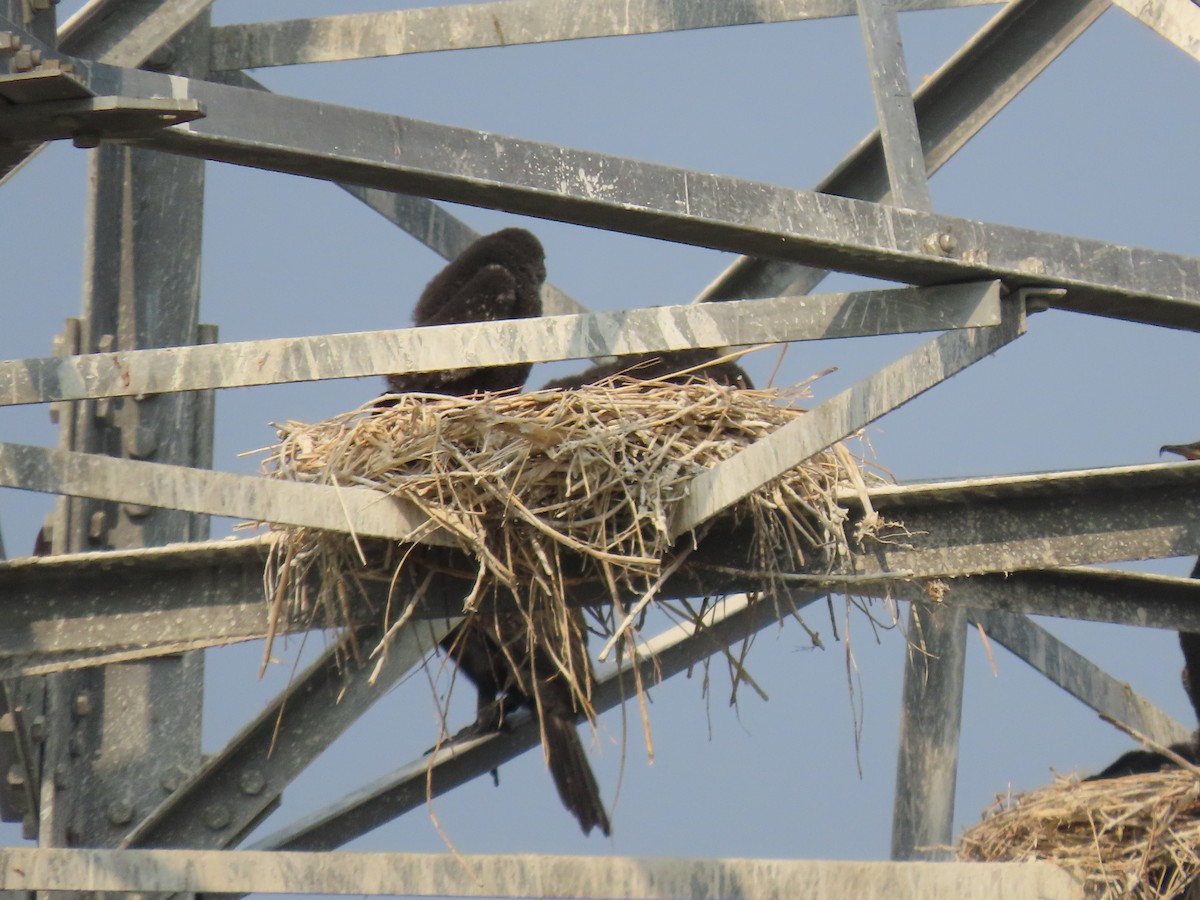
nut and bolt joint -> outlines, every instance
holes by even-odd
[[[108,818],[111,823],[118,826],[125,825],[131,822],[134,817],[134,808],[132,802],[127,798],[122,797],[112,801],[109,805],[107,812]]]
[[[922,250],[927,253],[937,255],[948,256],[956,251],[958,247],[957,239],[951,232],[937,232],[929,235],[922,240]]]
[[[262,793],[266,785],[266,779],[262,772],[256,769],[247,769],[240,774],[238,781],[239,790],[244,794],[250,796],[255,796]]]
[[[91,714],[93,708],[91,695],[85,691],[75,695],[72,700],[72,714],[78,719],[86,717]]]
[[[215,831],[221,830],[229,825],[232,819],[229,809],[224,805],[218,803],[205,807],[201,814],[202,820],[207,827]]]

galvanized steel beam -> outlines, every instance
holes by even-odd
[[[911,572],[919,578],[1000,572],[949,584],[947,605],[1077,617],[1162,628],[1200,628],[1197,580],[1092,571],[1031,571],[1061,564],[1105,563],[1141,558],[1193,555],[1200,549],[1200,463],[1171,463],[1144,467],[872,489],[871,504],[889,519],[904,522],[913,533],[901,539],[912,547],[869,548],[849,561],[847,567],[877,575]],[[0,632],[0,657],[34,664],[41,657],[74,652],[109,653],[133,646],[208,640],[241,640],[263,635],[266,629],[261,577],[267,548],[263,541],[233,541],[39,559],[25,558],[0,563],[0,610],[9,626]],[[754,579],[695,569],[685,580],[668,580],[663,596],[688,596],[746,589]],[[450,579],[430,584],[429,607],[418,615],[446,615],[463,596],[463,583]],[[737,566],[735,540],[723,540],[705,558],[716,563],[724,549]],[[278,625],[284,631],[308,626],[285,618]],[[904,592],[903,575],[891,590]],[[857,508],[856,498],[847,496],[847,506]]]
[[[294,779],[407,673],[420,664],[457,620],[412,620],[389,639],[388,648],[375,672],[373,663],[351,664],[349,647],[343,643],[332,646],[221,749],[122,839],[121,847],[180,847],[216,849],[233,847],[279,804],[284,790]],[[356,636],[365,653],[371,651],[384,635],[381,627],[365,628]]]
[[[1069,289],[1057,305],[1092,313],[1181,328],[1200,329],[1200,259],[879,205],[575,150],[393,116],[75,60],[75,65],[95,94],[127,96],[182,95],[202,102],[208,118],[167,129],[139,143],[159,150],[483,206],[603,228],[921,284],[1001,278],[1015,285],[1049,285]],[[344,135],[357,136],[350,153]]]
[[[309,527],[351,531],[360,535],[449,544],[450,539],[409,501],[364,488],[315,485],[123,459],[0,442],[0,482],[2,486],[160,508]]]
[[[1082,888],[1074,877],[1049,863],[960,863],[937,866],[875,862],[834,862],[795,860],[638,858],[394,853],[346,853],[328,854],[167,850],[62,850],[7,848],[0,850],[0,890],[75,890],[150,893],[195,892],[316,893],[342,895],[386,894],[412,896],[591,898],[611,900],[755,900],[763,898],[842,895],[846,890],[865,900],[919,900],[931,896],[953,896],[969,900],[1007,896],[1039,897],[1048,900],[1083,900]]]
[[[139,66],[146,62],[152,54],[177,35],[209,7],[213,0],[91,0],[58,29],[57,52],[99,60],[112,65]],[[39,146],[0,150],[0,186],[9,179],[30,158],[40,150]],[[164,57],[161,62],[170,62]]]
[[[854,0],[773,0],[748,4],[698,4],[683,0],[579,0],[566,7],[555,0],[507,0],[492,2],[230,25],[214,28],[213,71],[347,60],[454,50],[802,20],[855,14]],[[902,0],[901,9],[912,10],[977,5],[995,0]]]
[[[910,570],[916,577],[952,576],[1191,555],[1200,547],[1200,462],[1188,462],[998,478],[872,489],[869,495],[874,510],[887,520],[902,521],[904,532],[895,543],[872,543],[850,559],[849,567],[862,576]],[[855,511],[860,506],[849,494],[844,501]]]
[[[81,8],[62,25],[58,33],[59,49],[66,54],[99,60],[112,65],[139,67],[212,5],[212,0],[92,0]],[[167,63],[165,59],[156,61],[161,65]]]
[[[448,746],[436,754],[427,755],[257,842],[254,848],[277,850],[329,850],[340,846],[462,784],[485,773],[540,743],[539,723],[531,716],[517,715],[504,731]],[[783,596],[751,600],[745,595],[732,596],[713,606],[704,619],[705,627],[698,630],[689,624],[681,624],[647,641],[637,661],[643,678],[653,683],[690,669],[696,663],[778,621],[781,617],[825,595],[821,592],[796,591]],[[633,663],[627,660],[619,670],[600,675],[591,701],[598,713],[614,708],[624,701],[631,683]]]
[[[899,207],[926,211],[932,209],[924,159],[903,52],[896,5],[890,0],[857,0],[858,16],[861,28],[890,189],[884,201]]]
[[[1200,6],[1190,0],[1113,0],[1114,5],[1120,8],[1195,59],[1200,61]]]
[[[915,89],[913,99],[928,175],[932,175],[1052,62],[1110,6],[1108,0],[1013,0],[936,72]],[[697,299],[702,301],[810,292],[828,273],[827,269],[806,267],[767,258],[744,257],[733,262]],[[890,190],[879,130],[866,137],[815,189],[820,192],[872,201],[882,200]]]
[[[171,545],[163,547],[20,558],[0,565],[0,616],[6,624],[0,631],[0,677],[60,667],[66,668],[140,648],[159,656],[181,645],[226,643],[266,636],[268,628],[262,576],[269,544],[259,539]],[[294,631],[300,624],[283,617],[280,632]]]
[[[984,327],[1000,322],[999,284],[994,282],[929,288],[893,289],[790,298],[625,310],[612,312],[333,335],[0,362],[0,405],[139,395],[445,369],[448,358],[463,366],[486,366],[721,346]]]
[[[965,671],[967,617],[964,611],[911,603],[902,698],[890,858],[897,860],[945,861],[952,858],[954,806]]]
[[[1002,308],[1002,325],[943,334],[826,401],[768,436],[694,477],[671,518],[672,535],[684,534],[815,454],[862,429],[871,422],[1002,347],[1024,333],[1024,309],[1009,299]]]
[[[983,629],[987,637],[1005,647],[1061,688],[1094,710],[1132,727],[1158,743],[1167,744],[1188,740],[1192,731],[1129,689],[1129,685],[1114,678],[1035,623],[1025,617],[996,611],[973,611],[967,615]]]
[[[1067,568],[991,573],[947,580],[943,603],[949,607],[1046,616],[1172,630],[1200,631],[1200,579],[1151,575],[1106,569]],[[898,586],[897,591],[910,599],[924,599],[904,586]]]

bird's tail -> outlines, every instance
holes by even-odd
[[[554,715],[545,715],[542,721],[543,734],[548,766],[562,803],[578,820],[585,835],[590,833],[593,827],[598,827],[605,836],[610,836],[610,823],[602,802],[598,785],[588,760],[574,720]]]

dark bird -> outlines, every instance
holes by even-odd
[[[612,828],[576,725],[583,714],[575,689],[560,668],[568,667],[589,695],[594,687],[594,676],[587,650],[587,633],[581,609],[571,608],[565,618],[539,616],[536,638],[531,641],[529,624],[520,612],[480,612],[450,633],[441,643],[462,672],[477,686],[477,719],[454,739],[501,730],[514,710],[527,709],[538,719],[547,765],[562,803],[576,818],[586,836],[595,827],[608,837]],[[564,634],[554,626],[565,621],[568,630]],[[562,665],[552,654],[563,653]]]
[[[539,720],[547,764],[563,805],[577,818],[586,835],[597,826],[606,837],[611,833],[609,820],[576,726],[581,714],[574,692],[545,647],[530,639],[529,624],[519,613],[479,614],[446,635],[440,645],[477,689],[477,721],[459,734],[484,734],[501,729],[513,711],[525,707]],[[413,322],[418,327],[541,316],[542,310],[540,291],[546,275],[543,246],[531,232],[511,227],[477,239],[427,284],[414,309]],[[388,375],[389,393],[424,392],[463,396],[479,392],[513,390],[523,387],[532,366],[527,364]],[[565,646],[574,671],[589,694],[594,678],[586,648],[587,634],[580,609],[569,612],[569,633],[555,637],[539,634],[536,638]]]
[[[1085,780],[1095,780],[1154,772],[1177,767],[1177,763],[1157,751],[1145,749],[1126,752],[1103,770]],[[1200,686],[1194,673],[1200,673],[1200,632],[1180,631],[1178,635],[1184,661],[1181,677],[1184,689],[1200,724]],[[1190,763],[1200,762],[1200,731],[1196,731],[1189,741],[1170,745],[1169,749]],[[1160,448],[1160,453],[1171,452],[1190,460],[1200,459],[1200,440],[1189,444],[1165,445]],[[1200,558],[1191,572],[1191,578],[1200,580]]]
[[[427,284],[412,313],[415,326],[429,326],[536,317],[542,315],[541,288],[546,276],[543,247],[535,236],[524,229],[509,228],[478,238]],[[530,363],[508,366],[460,368],[431,372],[395,374],[386,377],[390,393],[423,392],[465,396],[476,392],[514,390],[523,386],[531,369]]]
[[[568,389],[598,382],[606,378],[622,375],[639,380],[668,380],[678,382],[694,379],[708,379],[718,383],[743,388],[753,388],[749,375],[733,361],[715,362],[719,357],[715,350],[693,349],[642,354],[622,357],[614,361],[595,365],[580,373],[553,380],[544,385],[545,389]],[[684,370],[691,370],[681,375]]]
[[[1140,749],[1125,752],[1103,770],[1084,779],[1086,781],[1094,781],[1143,774],[1148,774],[1178,768],[1178,763],[1161,753],[1150,749]],[[1193,742],[1181,742],[1169,746],[1170,750],[1189,762],[1195,764],[1197,760]]]
[[[1185,459],[1194,461],[1200,459],[1200,440],[1189,444],[1171,445],[1165,445],[1160,448],[1160,454],[1167,452],[1174,453],[1181,456]]]

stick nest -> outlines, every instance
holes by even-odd
[[[577,672],[579,629],[568,598],[581,579],[604,585],[611,604],[591,611],[601,631],[620,654],[637,654],[635,621],[664,581],[692,553],[692,540],[673,541],[668,529],[673,511],[693,477],[804,414],[804,410],[780,404],[779,392],[742,390],[700,380],[685,384],[617,379],[575,390],[455,397],[414,394],[397,395],[393,406],[371,405],[317,424],[287,422],[263,467],[271,477],[304,482],[367,487],[411,501],[450,533],[476,566],[462,609],[469,618],[492,598],[519,610],[529,642],[525,655],[548,651],[574,686],[578,708],[590,715],[590,672]],[[831,571],[849,550],[838,491],[866,487],[857,462],[841,447],[808,460],[736,504],[732,515],[753,525],[752,563],[766,592],[782,570]],[[401,573],[419,573],[429,549],[418,545],[390,545],[384,559],[349,534],[275,526],[280,535],[265,573],[273,617],[302,610],[322,626],[343,625],[366,580],[399,583]],[[392,636],[420,601],[420,587],[383,611],[385,631]],[[686,618],[700,618],[689,605]]]
[[[1190,772],[1178,769],[1093,781],[1062,778],[1051,785],[1014,798],[1001,798],[980,823],[963,834],[957,854],[962,861],[1022,861],[1047,860],[1070,870],[1082,879],[1089,898],[1137,898],[1147,900],[1181,897],[1200,870],[1200,778]]]

